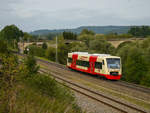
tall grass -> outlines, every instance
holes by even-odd
[[[18,82],[14,90],[12,101],[13,105],[13,109],[11,113],[80,113],[82,112],[80,108],[81,107],[78,107],[75,101],[75,98],[72,92],[67,88],[57,83],[56,80],[50,77],[40,74],[35,74],[37,75],[33,75],[30,77],[26,78],[20,82]],[[5,113],[5,111],[0,111],[0,113]]]

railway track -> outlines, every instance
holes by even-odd
[[[61,76],[55,73],[47,71],[49,70],[44,69],[40,69],[40,72],[48,74],[46,73],[50,73],[53,77],[66,83],[68,84],[64,86],[66,86],[73,90],[74,91],[86,96],[89,98],[90,98],[105,105],[110,107],[120,112],[125,113],[131,112],[132,113],[138,113],[136,112],[143,113],[148,113],[145,111],[130,105],[124,103],[116,100],[103,94],[98,93],[94,91],[84,87],[78,84],[72,82],[64,78],[60,77]],[[61,83],[63,82],[58,82]]]
[[[100,99],[94,98],[97,96],[92,97],[94,96],[90,97],[90,95],[86,95],[89,93],[85,93],[80,91],[75,91],[89,97],[89,98],[93,99],[92,98],[95,100],[100,102],[115,109],[119,109],[118,110],[118,111],[123,112],[129,112],[124,110],[125,109],[130,108],[131,109],[138,112],[142,113],[146,113],[146,111],[139,109],[133,106],[129,107],[131,106],[127,104],[125,104],[121,102],[123,106],[126,106],[125,108],[123,107],[124,109],[119,110],[120,109],[117,107],[115,107],[120,105],[117,105],[112,107],[113,104],[110,105],[110,103],[102,102],[101,101]],[[53,62],[46,61],[41,59],[37,58],[37,60],[46,64],[55,66],[56,67],[64,70],[65,71],[70,71],[71,73],[71,70],[67,68],[63,65]],[[142,88],[145,90],[149,90],[149,87],[148,89],[144,87],[144,88],[141,86],[141,87],[137,85],[133,86],[135,85],[131,86],[129,86],[129,87],[129,88],[136,89],[136,90],[142,89]],[[124,83],[121,81],[120,85],[121,84],[123,83],[123,85],[122,86],[128,87],[128,86],[128,85],[133,85],[129,83],[130,84],[124,85],[125,84],[127,83],[125,81]],[[92,93],[91,91],[92,95],[97,95],[97,93],[100,97],[99,93],[95,92],[92,91]],[[120,80],[119,82],[116,81],[112,83],[115,83],[119,84]],[[86,91],[88,90],[78,87],[78,89],[81,88],[79,89],[86,90]],[[74,89],[74,90],[78,90],[76,89],[71,87],[69,87],[73,90]],[[101,96],[104,98],[106,97],[109,100],[112,100],[108,98],[104,95],[105,97]],[[149,93],[149,91],[145,91],[143,92]],[[116,101],[117,104],[117,101],[116,100],[113,101],[115,102]],[[21,56],[25,56],[23,55],[21,54]],[[77,73],[79,72],[74,72]],[[93,76],[88,76],[91,77]],[[105,81],[108,82],[110,81]],[[110,82],[112,82],[111,80]],[[139,90],[141,91],[143,90]],[[57,78],[58,80],[58,77]],[[65,83],[65,80],[64,81]]]
[[[149,93],[150,95],[150,88],[149,88],[142,86],[136,84],[130,83],[123,81],[119,80],[121,81],[114,82],[115,84],[127,87],[129,88],[138,90],[142,92]]]
[[[143,92],[150,94],[150,88],[149,88],[135,84],[126,82],[120,80],[118,81],[113,82],[115,81],[108,81],[106,82],[111,82],[111,83],[123,86],[128,88],[137,90]],[[72,70],[70,70],[66,67],[63,65],[57,63],[45,61],[46,60],[38,59],[37,57],[37,60],[45,63],[48,64],[55,66],[64,70],[70,71]]]

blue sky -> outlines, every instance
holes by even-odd
[[[149,3],[150,5],[150,0],[1,0],[0,3],[0,29],[7,25],[14,24],[24,31],[30,32],[31,31],[41,29],[52,29],[71,28],[75,28],[81,26],[88,26],[93,25],[97,26],[112,25],[150,25],[150,16],[149,12],[150,10]]]

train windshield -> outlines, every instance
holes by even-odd
[[[107,65],[109,69],[120,69],[120,59],[118,58],[108,58],[106,59],[107,61]]]

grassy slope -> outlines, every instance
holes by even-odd
[[[44,75],[39,74],[32,77],[28,78],[23,82],[17,84],[14,96],[14,100],[13,113],[81,113],[81,109],[77,106],[74,100],[74,97],[70,90],[60,85],[53,79]]]

